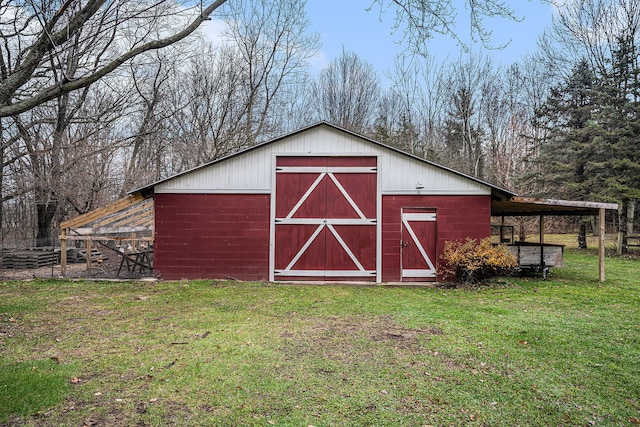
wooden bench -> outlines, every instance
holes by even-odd
[[[634,236],[627,236],[627,246],[630,247],[640,247],[640,236],[632,235]]]

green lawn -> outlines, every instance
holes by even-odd
[[[607,283],[597,282],[597,257],[568,249],[565,268],[554,270],[550,278],[504,279],[487,288],[458,290],[323,286],[279,286],[266,284],[213,282],[106,283],[58,281],[12,282],[0,284],[0,425],[99,426],[165,425],[268,426],[345,426],[368,425],[392,426],[453,425],[521,426],[558,425],[630,426],[640,424],[640,260],[607,258]]]

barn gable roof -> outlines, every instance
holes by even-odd
[[[229,181],[231,173],[235,168],[230,165],[242,158],[251,158],[253,154],[276,147],[280,145],[284,146],[286,154],[303,154],[303,151],[287,152],[285,141],[300,138],[304,142],[304,135],[321,130],[326,130],[336,132],[348,138],[353,142],[355,148],[362,152],[362,147],[368,146],[375,150],[386,152],[398,162],[397,167],[402,167],[403,173],[408,165],[412,171],[429,169],[444,175],[448,178],[448,185],[463,186],[471,191],[477,191],[482,190],[486,195],[490,193],[495,200],[508,200],[516,194],[479,179],[395,148],[327,122],[323,121],[273,139],[204,164],[129,192],[147,196],[155,192],[174,192],[180,187],[186,192],[199,189],[190,187],[189,178],[199,177],[211,170],[220,169],[220,174],[216,177],[209,178],[210,185],[215,185],[221,181]],[[244,165],[243,170],[247,173],[256,173],[256,169],[264,169],[264,157],[255,156],[254,164]],[[241,191],[244,184],[226,182],[225,186]],[[256,176],[252,181],[257,182],[264,182],[269,180],[264,177]],[[415,181],[412,181],[411,188],[415,188]],[[225,165],[229,165],[229,170],[225,170]],[[254,189],[247,187],[247,191]],[[436,191],[443,191],[442,188]],[[365,155],[371,153],[361,153]]]

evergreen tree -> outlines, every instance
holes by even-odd
[[[535,114],[536,125],[547,128],[546,138],[539,142],[539,155],[535,161],[534,173],[526,176],[538,184],[539,195],[552,194],[569,199],[584,200],[589,197],[588,178],[586,174],[587,164],[591,155],[590,124],[593,118],[593,104],[596,79],[593,71],[586,60],[582,60],[574,68],[572,73],[562,85],[551,88],[550,95],[546,102]]]
[[[593,159],[589,172],[593,177],[593,194],[600,199],[619,203],[619,230],[618,253],[627,253],[627,226],[629,221],[628,212],[635,212],[631,208],[640,197],[640,68],[638,64],[638,53],[632,38],[619,38],[609,72],[602,77],[599,86],[597,103],[598,107],[595,111],[592,129],[592,144],[598,156]]]
[[[536,173],[530,175],[539,185],[541,195],[555,194],[562,197],[580,200],[597,200],[617,202],[620,206],[620,232],[618,249],[621,254],[627,252],[627,213],[640,197],[640,68],[638,64],[638,51],[632,38],[619,38],[610,62],[610,67],[605,74],[596,75],[585,60],[579,62],[567,80],[561,85],[552,89],[549,97],[543,106],[536,114],[536,120],[548,129],[548,138],[540,142],[540,154],[536,160]]]

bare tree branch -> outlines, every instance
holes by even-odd
[[[75,14],[67,26],[52,35],[48,33],[55,25],[61,13],[69,2],[65,3],[58,13],[47,23],[45,30],[33,44],[19,69],[10,74],[0,85],[0,117],[6,117],[22,113],[62,95],[85,87],[97,81],[115,70],[127,61],[145,52],[166,47],[183,39],[191,34],[206,20],[210,14],[224,4],[228,0],[216,0],[208,6],[184,29],[168,37],[148,42],[129,50],[105,65],[82,77],[71,81],[62,81],[44,88],[35,93],[30,97],[11,103],[17,90],[32,79],[36,70],[42,63],[45,56],[50,49],[66,41],[73,35],[80,31],[83,25],[104,5],[107,0],[92,0],[82,10]]]

